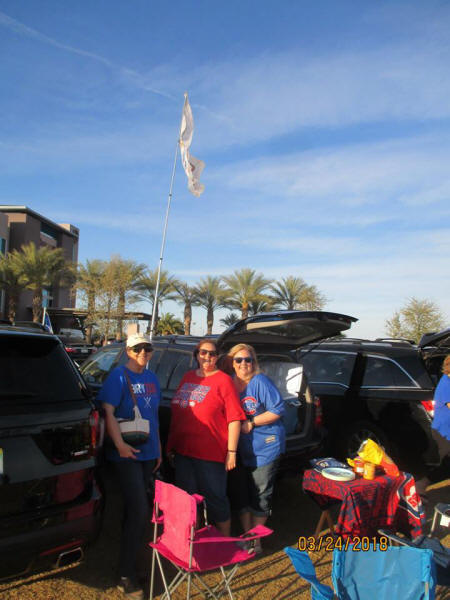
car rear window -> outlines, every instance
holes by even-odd
[[[19,413],[41,411],[46,405],[51,405],[52,410],[64,406],[65,402],[81,400],[85,403],[86,398],[82,394],[79,381],[70,364],[70,360],[57,340],[49,338],[27,336],[0,336],[0,415],[4,416]]]
[[[356,353],[343,353],[322,350],[324,351],[317,351],[309,352],[299,356],[300,361],[303,365],[310,383],[321,383],[340,384],[344,386],[349,386],[356,358]]]
[[[407,357],[402,357],[402,364],[397,360],[382,357],[368,356],[363,380],[362,387],[401,387],[418,388],[423,382],[423,378],[429,379],[424,367],[420,370],[417,370],[417,357],[413,356]],[[431,380],[430,385],[424,387],[431,387]]]
[[[106,346],[93,356],[81,366],[80,371],[87,382],[91,384],[102,384],[118,360],[119,356],[123,350],[123,346]],[[126,355],[124,352],[124,358],[126,362]]]

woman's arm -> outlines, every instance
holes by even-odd
[[[225,468],[227,472],[235,468],[236,466],[237,447],[240,433],[241,425],[241,421],[231,421],[228,425],[228,439],[227,454],[225,464]]]
[[[270,411],[266,411],[254,417],[253,419],[245,421],[241,423],[241,433],[250,433],[255,427],[259,426],[268,425],[275,422],[281,418],[281,415],[274,413]]]
[[[135,455],[141,451],[125,443],[122,437],[117,419],[114,414],[115,408],[113,405],[107,403],[103,403],[103,408],[105,412],[106,428],[107,432],[112,440],[121,458],[131,458],[136,459]]]

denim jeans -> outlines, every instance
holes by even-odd
[[[257,467],[248,467],[239,462],[238,467],[229,473],[229,491],[232,501],[232,505],[239,513],[246,512],[251,512],[253,515],[261,517],[271,515],[271,503],[276,475],[279,463],[278,458],[270,463]]]
[[[118,576],[136,578],[136,565],[138,554],[144,542],[144,534],[150,513],[148,496],[147,491],[152,478],[153,470],[156,464],[156,459],[146,461],[130,460],[113,463],[115,468],[123,498],[124,506],[118,568]]]
[[[204,460],[177,454],[175,457],[176,485],[190,494],[198,493],[204,496],[206,503],[209,520],[216,522],[223,522],[230,519],[230,510],[228,498],[226,494],[227,474],[224,464],[219,462]]]

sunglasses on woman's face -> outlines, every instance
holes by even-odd
[[[240,363],[244,362],[248,364],[249,364],[253,362],[253,358],[251,357],[236,357],[232,360],[238,364],[242,364]]]
[[[198,353],[199,353],[200,356],[204,357],[208,355],[212,357],[216,357],[217,356],[217,352],[216,350],[210,351],[212,350],[200,349]]]
[[[149,353],[153,351],[153,349],[152,345],[148,344],[144,344],[142,345],[138,345],[131,348],[132,352],[138,354],[142,351],[146,352],[144,353]]]

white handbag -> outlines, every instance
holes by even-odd
[[[124,372],[134,405],[134,415],[133,419],[125,419],[117,418],[117,420],[124,442],[133,446],[138,446],[144,444],[149,439],[150,431],[150,423],[148,419],[143,419],[139,410],[134,392],[131,383],[127,374],[124,369]]]

